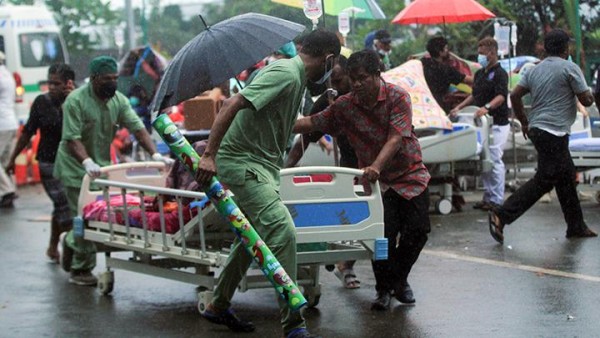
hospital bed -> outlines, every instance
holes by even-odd
[[[110,294],[114,285],[114,269],[121,269],[193,284],[198,287],[198,308],[201,313],[211,300],[218,276],[227,259],[234,236],[229,227],[202,193],[164,188],[167,171],[161,162],[136,162],[102,168],[103,177],[92,181],[88,176],[84,178],[79,199],[79,216],[85,218],[84,238],[96,243],[100,251],[105,253],[106,271],[100,274],[98,286],[101,293]],[[334,264],[339,260],[387,259],[387,242],[384,237],[383,208],[379,184],[371,184],[372,194],[366,194],[362,186],[357,184],[355,178],[363,175],[361,170],[335,167],[305,167],[281,170],[281,196],[295,221],[298,247],[298,283],[308,301],[308,306],[316,306],[320,300],[319,266]],[[271,286],[258,269],[251,269],[239,285],[240,291]],[[170,205],[164,201],[169,197],[174,200]]]
[[[572,158],[577,171],[580,173],[579,177],[580,181],[578,185],[578,190],[581,192],[589,192],[594,193],[595,198],[600,204],[600,138],[591,138],[581,138],[573,140],[570,140],[569,147]]]
[[[520,122],[516,119],[511,120],[511,128],[504,149],[503,161],[508,169],[512,169],[518,171],[523,168],[535,168],[537,164],[537,153],[533,144],[529,139],[525,139],[523,135]],[[589,116],[584,115],[578,112],[575,120],[571,128],[570,140],[585,139],[592,137],[592,129]]]
[[[490,170],[492,166],[489,153],[489,145],[491,118],[483,117],[475,121],[473,117],[477,107],[470,106],[463,109],[458,115],[458,122],[454,123],[452,131],[436,128],[424,128],[416,130],[421,147],[423,160],[432,176],[429,187],[430,193],[441,196],[433,205],[437,212],[444,215],[449,214],[452,209],[453,183],[458,176],[471,175],[478,175],[483,172]],[[333,151],[330,155],[320,149],[318,145],[311,143],[300,160],[299,165],[319,165],[334,166]]]
[[[421,145],[423,161],[427,167],[432,177],[429,186],[430,194],[441,196],[435,203],[435,210],[442,215],[449,214],[452,210],[453,186],[459,176],[476,176],[491,169],[492,165],[489,152],[489,147],[491,134],[490,129],[493,120],[485,116],[474,120],[474,114],[478,107],[466,107],[458,113],[458,122],[453,123],[453,130],[433,129],[421,129],[416,131]]]

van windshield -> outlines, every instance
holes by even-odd
[[[32,33],[20,34],[19,38],[21,55],[21,62],[23,67],[41,67],[48,66],[55,63],[65,63],[63,50],[58,33],[46,32],[42,33]]]

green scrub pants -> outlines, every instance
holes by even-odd
[[[71,271],[92,271],[96,265],[96,247],[93,242],[75,238],[72,228],[67,234],[65,239],[66,241],[66,245],[74,251],[71,264]],[[73,217],[77,216],[77,207],[80,191],[80,187],[69,187],[65,186],[65,191],[71,213]]]
[[[272,185],[258,180],[255,174],[247,171],[245,185],[227,185],[234,194],[234,200],[243,211],[255,229],[273,253],[292,280],[296,281],[297,272],[295,228],[292,217],[282,201],[276,188]],[[219,278],[212,303],[218,310],[227,310],[231,305],[231,300],[240,282],[245,275],[252,261],[251,256],[236,237],[232,251]],[[295,328],[306,328],[305,323],[300,311],[292,311],[288,306],[287,302],[277,294],[283,330],[286,335]]]

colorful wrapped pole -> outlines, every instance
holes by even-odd
[[[232,230],[238,237],[248,252],[256,262],[264,274],[279,293],[281,297],[287,301],[290,308],[296,311],[308,303],[294,282],[285,271],[281,265],[239,208],[226,192],[215,176],[209,186],[204,191],[221,215],[228,219]],[[171,150],[182,162],[191,173],[195,173],[198,168],[200,157],[171,120],[167,114],[160,114],[153,122],[153,126]]]

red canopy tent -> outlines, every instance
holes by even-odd
[[[474,0],[415,0],[403,9],[392,21],[392,23],[399,24],[436,24],[455,23],[485,20],[496,16],[493,13]]]

